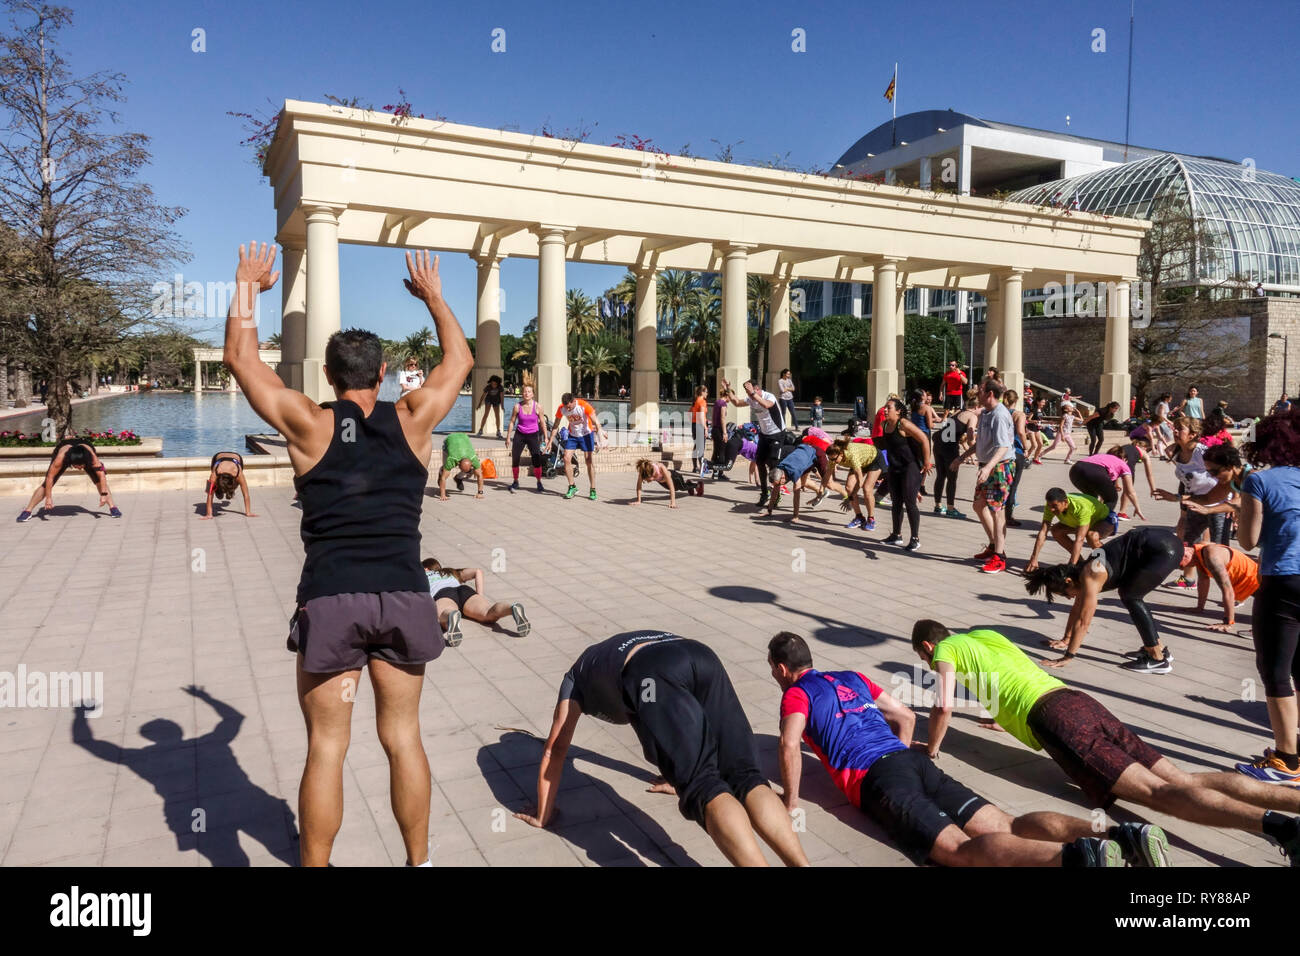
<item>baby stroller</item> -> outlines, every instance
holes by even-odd
[[[543,477],[548,479],[553,478],[564,470],[561,463],[564,452],[564,442],[567,437],[567,428],[562,426],[555,434],[553,450],[546,457],[543,467]]]

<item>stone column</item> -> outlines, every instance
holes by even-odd
[[[743,382],[751,377],[747,357],[747,255],[751,246],[743,244],[727,245],[724,255],[722,279],[722,351],[714,394],[720,393],[723,379],[729,380],[738,395],[742,394]],[[748,419],[748,413],[734,406],[728,406],[724,421],[738,423]]]
[[[1013,389],[1022,397],[1016,408],[1023,408],[1024,377],[1022,355],[1022,328],[1023,306],[1022,288],[1024,269],[1012,269],[1002,277],[1002,323],[1000,331],[1001,361],[998,366],[1004,383],[1008,389]]]
[[[790,280],[773,278],[771,282],[771,305],[768,370],[765,388],[774,394],[778,394],[780,371],[790,366]]]
[[[471,377],[473,410],[473,424],[478,424],[482,416],[481,406],[483,391],[490,377],[503,375],[500,339],[500,290],[499,281],[501,256],[492,254],[475,258],[477,265],[477,298],[475,344],[475,362]],[[503,430],[506,423],[503,406]]]
[[[897,290],[895,315],[896,327],[896,357],[895,362],[898,374],[898,390],[901,397],[907,402],[906,390],[908,386],[905,374],[905,311],[906,289],[900,284]]]
[[[561,395],[572,390],[572,373],[567,358],[565,295],[566,234],[572,227],[541,224],[536,229],[539,236],[538,319],[536,386],[537,399],[546,415],[551,415],[560,404]]]
[[[1128,417],[1131,388],[1131,377],[1129,373],[1130,297],[1130,283],[1135,279],[1123,278],[1113,283],[1113,294],[1108,291],[1103,374],[1100,381],[1099,408],[1113,401],[1118,402],[1120,406],[1118,416],[1121,421]]]
[[[194,366],[194,391],[197,395],[202,393],[202,365],[198,358],[197,348],[192,351]]]
[[[282,361],[278,371],[286,386],[301,391],[303,387],[303,362],[305,357],[306,335],[306,308],[307,298],[305,249],[282,241],[282,273],[281,284],[282,302],[281,345]]]
[[[990,283],[986,295],[986,319],[983,366],[985,371],[991,366],[1001,367],[1001,331],[1004,315],[1002,306],[1001,277],[995,273],[990,278]],[[985,377],[981,373],[976,379],[974,369],[971,370],[972,384],[977,384]],[[972,366],[976,362],[972,356]]]
[[[324,370],[325,348],[330,336],[341,329],[338,239],[338,216],[344,207],[319,204],[304,204],[307,226],[306,255],[307,264],[306,295],[305,350],[302,366],[303,392],[315,402],[334,400],[334,392],[326,379]]]
[[[633,368],[631,385],[629,427],[654,441],[658,440],[660,428],[659,397],[660,393],[660,378],[657,365],[657,271],[652,269],[637,271]]]
[[[873,285],[873,317],[871,335],[871,359],[868,377],[868,412],[872,414],[883,405],[890,393],[898,392],[896,308],[897,302],[897,258],[886,257],[876,264]]]

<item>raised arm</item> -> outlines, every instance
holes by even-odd
[[[250,243],[248,247],[241,245],[236,273],[236,291],[227,317],[223,359],[256,414],[287,438],[291,454],[309,438],[314,420],[322,411],[318,405],[301,392],[287,388],[276,372],[260,359],[254,310],[257,295],[273,287],[280,274],[273,270],[276,253],[275,245]]]
[[[405,253],[409,277],[403,281],[410,294],[424,302],[431,315],[443,354],[441,361],[430,372],[421,387],[402,397],[397,403],[399,414],[409,415],[411,427],[421,432],[430,431],[446,416],[459,395],[460,388],[475,364],[463,331],[442,294],[438,255],[431,258],[425,249],[415,254]]]

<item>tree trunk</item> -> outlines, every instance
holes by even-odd
[[[62,369],[55,367],[48,380],[49,386],[47,397],[48,417],[53,419],[55,427],[57,440],[62,440],[68,432],[71,420],[71,406],[68,380]]]
[[[98,395],[99,391],[99,376],[98,371],[92,363],[89,367],[89,391],[92,396]]]
[[[15,379],[14,388],[16,408],[26,408],[31,402],[31,378],[29,370],[19,365],[15,370]]]
[[[8,361],[6,357],[0,355],[0,407],[7,407],[9,382],[8,377]]]

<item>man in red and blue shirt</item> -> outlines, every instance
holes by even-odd
[[[1015,819],[938,769],[923,750],[910,747],[916,714],[862,674],[853,671],[821,672],[814,669],[808,644],[798,635],[781,631],[770,640],[768,660],[772,675],[782,689],[780,763],[786,810],[796,811],[802,760],[800,741],[806,742],[853,805],[872,816],[914,862],[954,866],[1124,866],[1124,846],[1138,834],[1121,832],[1138,824],[1113,826],[1107,838],[1096,837],[1091,822],[1053,812],[1034,812]]]

